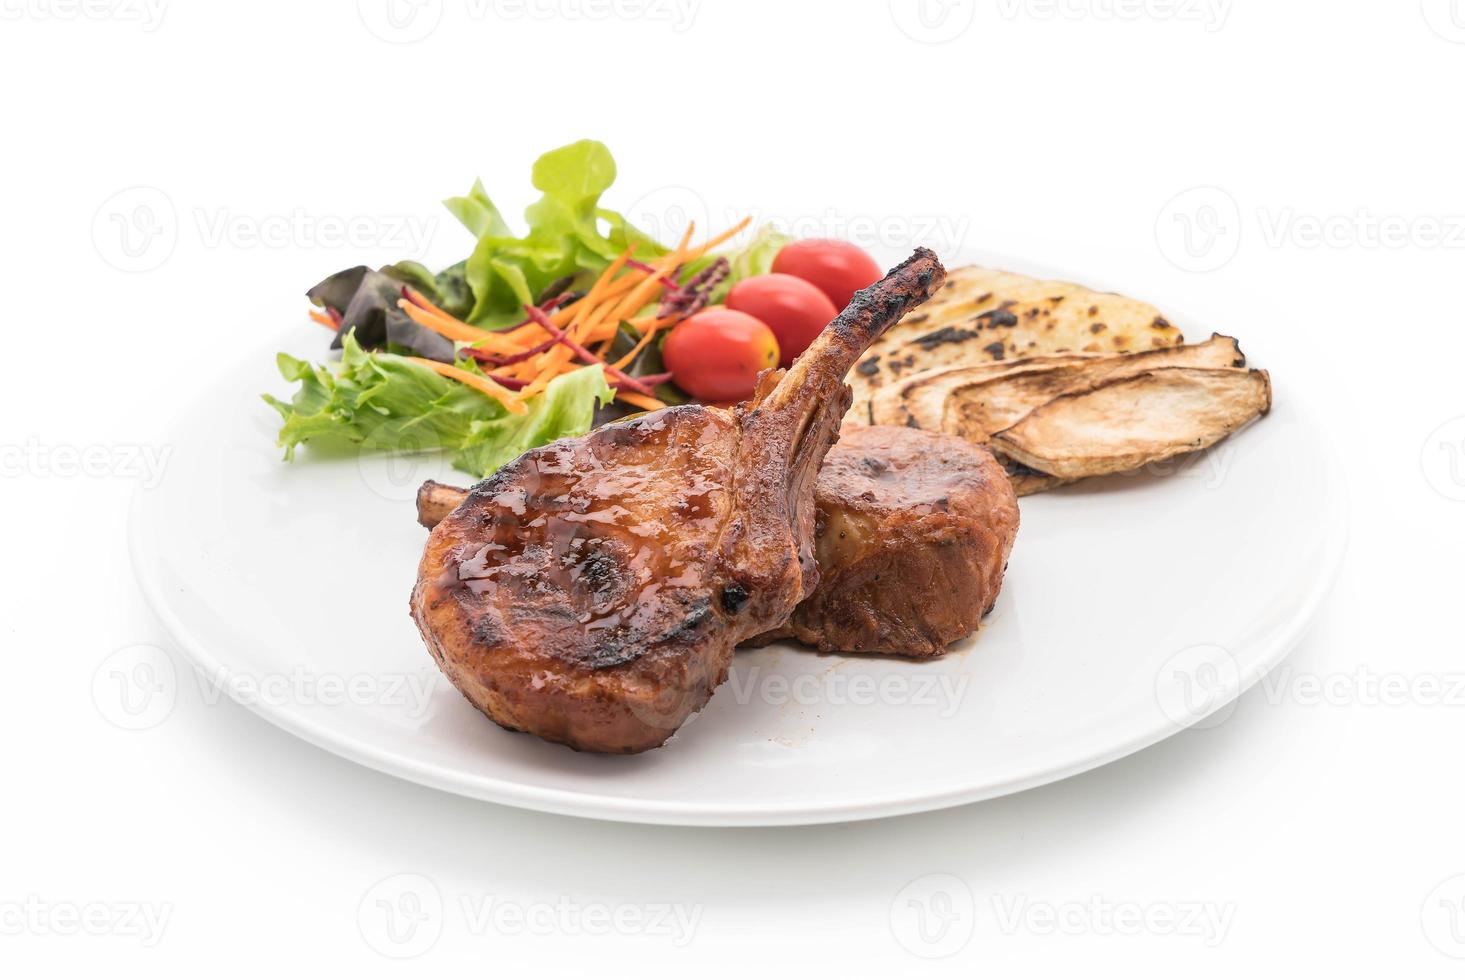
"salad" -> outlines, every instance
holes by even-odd
[[[526,233],[517,236],[480,183],[444,204],[477,241],[467,258],[436,273],[415,262],[342,270],[310,288],[311,318],[334,332],[335,361],[319,365],[281,353],[276,361],[283,378],[297,386],[289,400],[263,396],[283,417],[278,442],[290,460],[300,444],[342,444],[383,452],[451,451],[455,467],[482,478],[529,449],[624,415],[692,401],[729,405],[750,396],[760,371],[790,365],[857,290],[878,280],[883,272],[871,257],[852,244],[827,240],[796,241],[765,225],[741,248],[718,251],[749,226],[746,220],[700,241],[690,226],[676,243],[660,243],[599,202],[616,178],[615,162],[604,144],[584,139],[542,155],[533,166],[532,183],[543,195],[525,210]]]

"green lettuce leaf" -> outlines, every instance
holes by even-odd
[[[527,402],[529,410],[525,415],[505,415],[496,419],[476,421],[471,424],[469,438],[453,462],[458,468],[483,477],[530,449],[566,437],[582,435],[589,431],[596,407],[611,402],[614,393],[605,380],[604,371],[596,366],[588,365],[575,371],[560,376],[551,381],[544,392]]]
[[[545,153],[534,164],[531,181],[543,196],[526,208],[527,234],[517,237],[477,181],[467,195],[446,200],[444,205],[478,240],[463,269],[463,279],[474,300],[466,318],[472,323],[491,329],[516,323],[523,319],[523,305],[537,301],[546,288],[561,278],[582,289],[631,243],[637,244],[637,255],[644,260],[666,254],[667,248],[629,224],[622,214],[599,207],[599,199],[615,180],[616,166],[608,148],[594,140],[582,140]]]
[[[263,395],[284,419],[277,439],[288,461],[302,442],[321,448],[355,447],[369,451],[414,452],[441,450],[454,453],[454,466],[482,478],[527,450],[561,437],[582,435],[590,429],[596,407],[614,397],[601,369],[591,365],[553,380],[544,392],[528,401],[526,415],[511,415],[499,402],[470,387],[441,377],[426,367],[390,353],[364,350],[351,332],[343,341],[341,362],[333,369],[281,354],[276,359],[283,378],[299,386],[289,402]],[[459,362],[464,369],[478,370],[468,362]]]
[[[769,273],[774,260],[781,249],[793,240],[792,236],[783,233],[770,223],[765,223],[759,227],[747,244],[738,249],[720,254],[729,259],[730,272],[726,279],[712,292],[709,302],[714,304],[722,302],[733,285],[746,278]],[[713,260],[718,256],[714,255],[703,261]]]

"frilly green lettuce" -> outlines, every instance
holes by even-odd
[[[300,385],[289,403],[265,394],[264,398],[284,419],[277,439],[288,461],[298,445],[308,442],[324,447],[354,446],[361,451],[415,452],[441,450],[454,453],[453,466],[482,478],[527,450],[559,438],[582,435],[590,430],[596,407],[614,398],[601,367],[590,365],[552,380],[545,391],[527,401],[527,414],[509,414],[500,403],[469,386],[445,379],[426,367],[388,352],[365,351],[349,333],[343,341],[341,362],[331,366],[314,364],[280,353],[276,361],[283,378]],[[477,370],[465,362],[460,367]]]

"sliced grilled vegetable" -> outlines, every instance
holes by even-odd
[[[1271,408],[1270,379],[1266,371],[1226,368],[1175,368],[1163,368],[1110,383],[1086,392],[1061,396],[1030,412],[1016,424],[992,436],[992,449],[1030,468],[1066,480],[1127,471],[1183,453],[1205,449]]]

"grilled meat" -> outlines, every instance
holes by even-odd
[[[820,570],[819,587],[796,608],[786,624],[754,639],[755,644],[789,637],[826,651],[885,653],[922,658],[941,655],[949,644],[972,633],[995,602],[1020,521],[1016,497],[1002,466],[987,449],[951,436],[904,427],[847,425],[826,460],[817,483],[818,520],[816,555]]]
[[[819,586],[799,604],[787,622],[748,641],[755,646],[789,637],[826,651],[883,653],[922,658],[941,654],[949,644],[971,633],[995,601],[1018,526],[1018,509],[1011,484],[991,452],[957,437],[895,426],[846,426],[819,473],[815,494],[817,509],[815,554],[819,570]],[[467,491],[428,481],[418,493],[419,522],[432,527],[466,497]]]
[[[945,270],[924,248],[853,300],[785,374],[765,374],[753,399],[733,410],[688,405],[666,409],[531,450],[478,485],[429,535],[411,602],[412,614],[433,657],[461,692],[498,724],[588,751],[635,752],[662,745],[725,678],[735,644],[782,623],[819,581],[814,554],[814,481],[851,398],[842,378],[872,340],[941,285]]]

